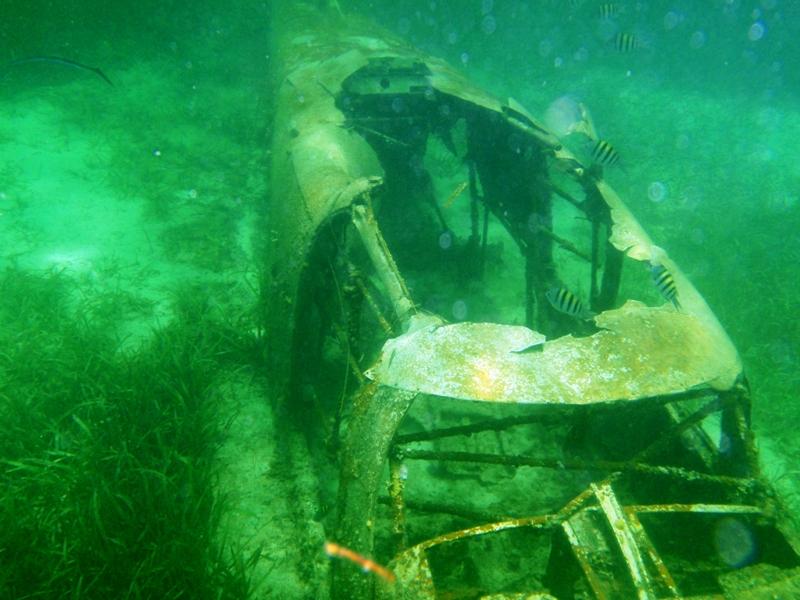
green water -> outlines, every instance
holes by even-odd
[[[314,597],[327,560],[315,544],[329,509],[319,499],[304,445],[262,403],[266,393],[259,288],[270,207],[282,200],[281,189],[270,189],[270,2],[170,2],[9,2],[4,3],[0,20],[0,63],[33,56],[58,56],[102,70],[113,86],[87,69],[44,61],[16,64],[0,70],[0,598],[245,598],[255,589],[276,598]],[[613,141],[626,169],[607,169],[607,177],[649,233],[676,260],[704,296],[739,350],[753,391],[753,421],[765,474],[798,510],[800,489],[798,422],[800,415],[800,330],[798,326],[800,237],[800,74],[800,5],[788,0],[620,1],[625,11],[607,23],[598,17],[600,3],[547,0],[433,0],[382,2],[338,0],[344,11],[360,12],[434,55],[441,56],[498,96],[512,96],[540,118],[562,97],[587,104],[602,137]],[[635,34],[642,47],[621,54],[612,43],[616,32]],[[506,475],[499,467],[479,476],[487,488]],[[456,480],[449,494],[466,497],[469,484]]]

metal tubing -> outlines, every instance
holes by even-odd
[[[396,430],[417,393],[398,390],[370,383],[355,399],[340,457],[340,477],[337,503],[338,513],[338,522],[336,542],[366,556],[372,556],[374,547],[374,532],[378,494],[389,449]],[[338,560],[333,566],[333,582],[332,597],[336,599],[359,600],[371,598],[373,581],[350,565]]]

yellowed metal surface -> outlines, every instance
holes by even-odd
[[[673,306],[649,307],[630,301],[624,307],[598,315],[595,322],[602,329],[592,336],[580,338],[568,336],[543,343],[541,351],[518,352],[542,341],[543,336],[524,327],[482,323],[464,323],[424,329],[387,341],[379,362],[367,375],[383,384],[424,393],[465,399],[497,402],[586,404],[626,400],[669,394],[700,386],[724,388],[732,383],[739,371],[730,370],[729,357],[720,355],[717,341],[698,317],[678,312]]]
[[[607,520],[609,527],[621,551],[637,592],[637,597],[641,600],[656,600],[657,596],[654,590],[654,583],[646,567],[643,555],[643,550],[636,541],[633,529],[609,482],[604,482],[598,485],[593,483],[590,485]]]

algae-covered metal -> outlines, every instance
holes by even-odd
[[[272,80],[276,93],[271,151],[272,206],[264,286],[271,375],[280,402],[304,424],[323,465],[334,449],[339,480],[322,479],[321,491],[336,507],[323,517],[330,538],[360,553],[391,562],[399,582],[380,586],[345,563],[333,566],[332,595],[343,598],[530,597],[656,598],[723,593],[730,584],[722,572],[775,566],[788,579],[799,564],[795,540],[769,487],[761,481],[749,417],[749,392],[737,352],[705,301],[664,249],[656,247],[596,166],[587,166],[517,102],[496,98],[447,65],[359,18],[313,4],[294,2],[276,5]],[[431,308],[449,302],[448,290],[457,290],[455,307],[465,293],[485,299],[489,319],[467,319],[463,308],[446,315]],[[730,557],[713,544],[720,539],[749,539],[759,550]],[[515,559],[504,579],[499,558],[489,574],[478,557],[491,548]],[[561,292],[564,307],[553,301],[553,290],[587,289],[589,310],[578,311],[573,292]],[[495,270],[513,271],[517,267],[519,289],[492,283]],[[495,499],[483,507],[464,492],[464,480],[472,481],[474,496]],[[469,206],[456,213],[449,206],[467,189]],[[444,523],[483,522],[441,533]],[[499,536],[502,541],[470,546],[468,540]],[[511,575],[521,563],[531,568],[526,577]],[[502,492],[487,491],[487,481],[504,488]],[[491,239],[503,235],[503,250]]]

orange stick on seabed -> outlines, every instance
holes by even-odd
[[[324,550],[328,556],[346,559],[361,567],[364,572],[371,572],[380,577],[388,582],[393,583],[396,581],[396,576],[392,571],[370,559],[348,548],[327,540],[324,545]]]

